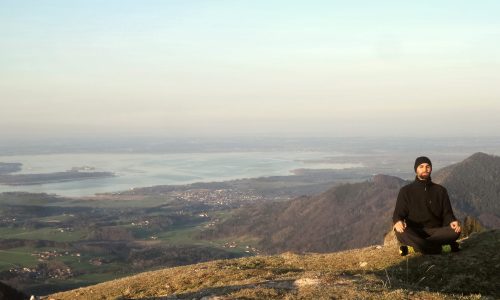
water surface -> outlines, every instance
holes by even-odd
[[[323,152],[234,152],[230,153],[143,154],[63,154],[0,156],[0,162],[19,162],[23,164],[23,170],[14,174],[25,174],[59,172],[69,170],[75,167],[89,167],[96,171],[107,171],[116,173],[116,177],[92,179],[77,181],[24,186],[12,186],[0,185],[0,192],[14,191],[41,192],[66,196],[88,196],[97,193],[122,191],[137,187],[160,185],[185,184],[196,182],[222,181],[233,179],[281,175],[290,175],[290,171],[299,168],[328,169],[339,169],[364,166],[360,163],[329,163],[321,162],[322,158],[345,155],[341,153]],[[303,162],[304,160],[317,160],[320,162]]]

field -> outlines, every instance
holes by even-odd
[[[61,228],[48,227],[46,228],[33,229],[13,228],[0,228],[0,234],[3,239],[14,239],[37,240],[44,240],[60,242],[68,242],[80,240],[84,238],[87,232],[83,229],[74,231],[66,231]]]
[[[33,248],[22,248],[15,248],[7,250],[0,250],[0,272],[11,269],[11,268],[19,266],[24,267],[31,267],[36,265],[37,261],[35,257],[31,255]]]

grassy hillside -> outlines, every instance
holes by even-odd
[[[202,299],[278,299],[433,299],[497,299],[500,295],[500,230],[478,233],[461,242],[463,250],[457,253],[428,256],[413,254],[407,257],[399,257],[396,244],[372,247],[328,254],[312,254],[300,255],[289,253],[273,256],[257,256],[248,258],[217,261],[144,273],[138,275],[48,296],[44,299]]]

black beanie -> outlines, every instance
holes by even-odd
[[[424,156],[423,156],[416,158],[414,166],[415,173],[417,168],[420,164],[424,163],[428,163],[432,168],[432,164],[429,158]]]

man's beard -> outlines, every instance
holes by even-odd
[[[422,180],[426,180],[430,177],[430,173],[423,173],[418,177]]]

